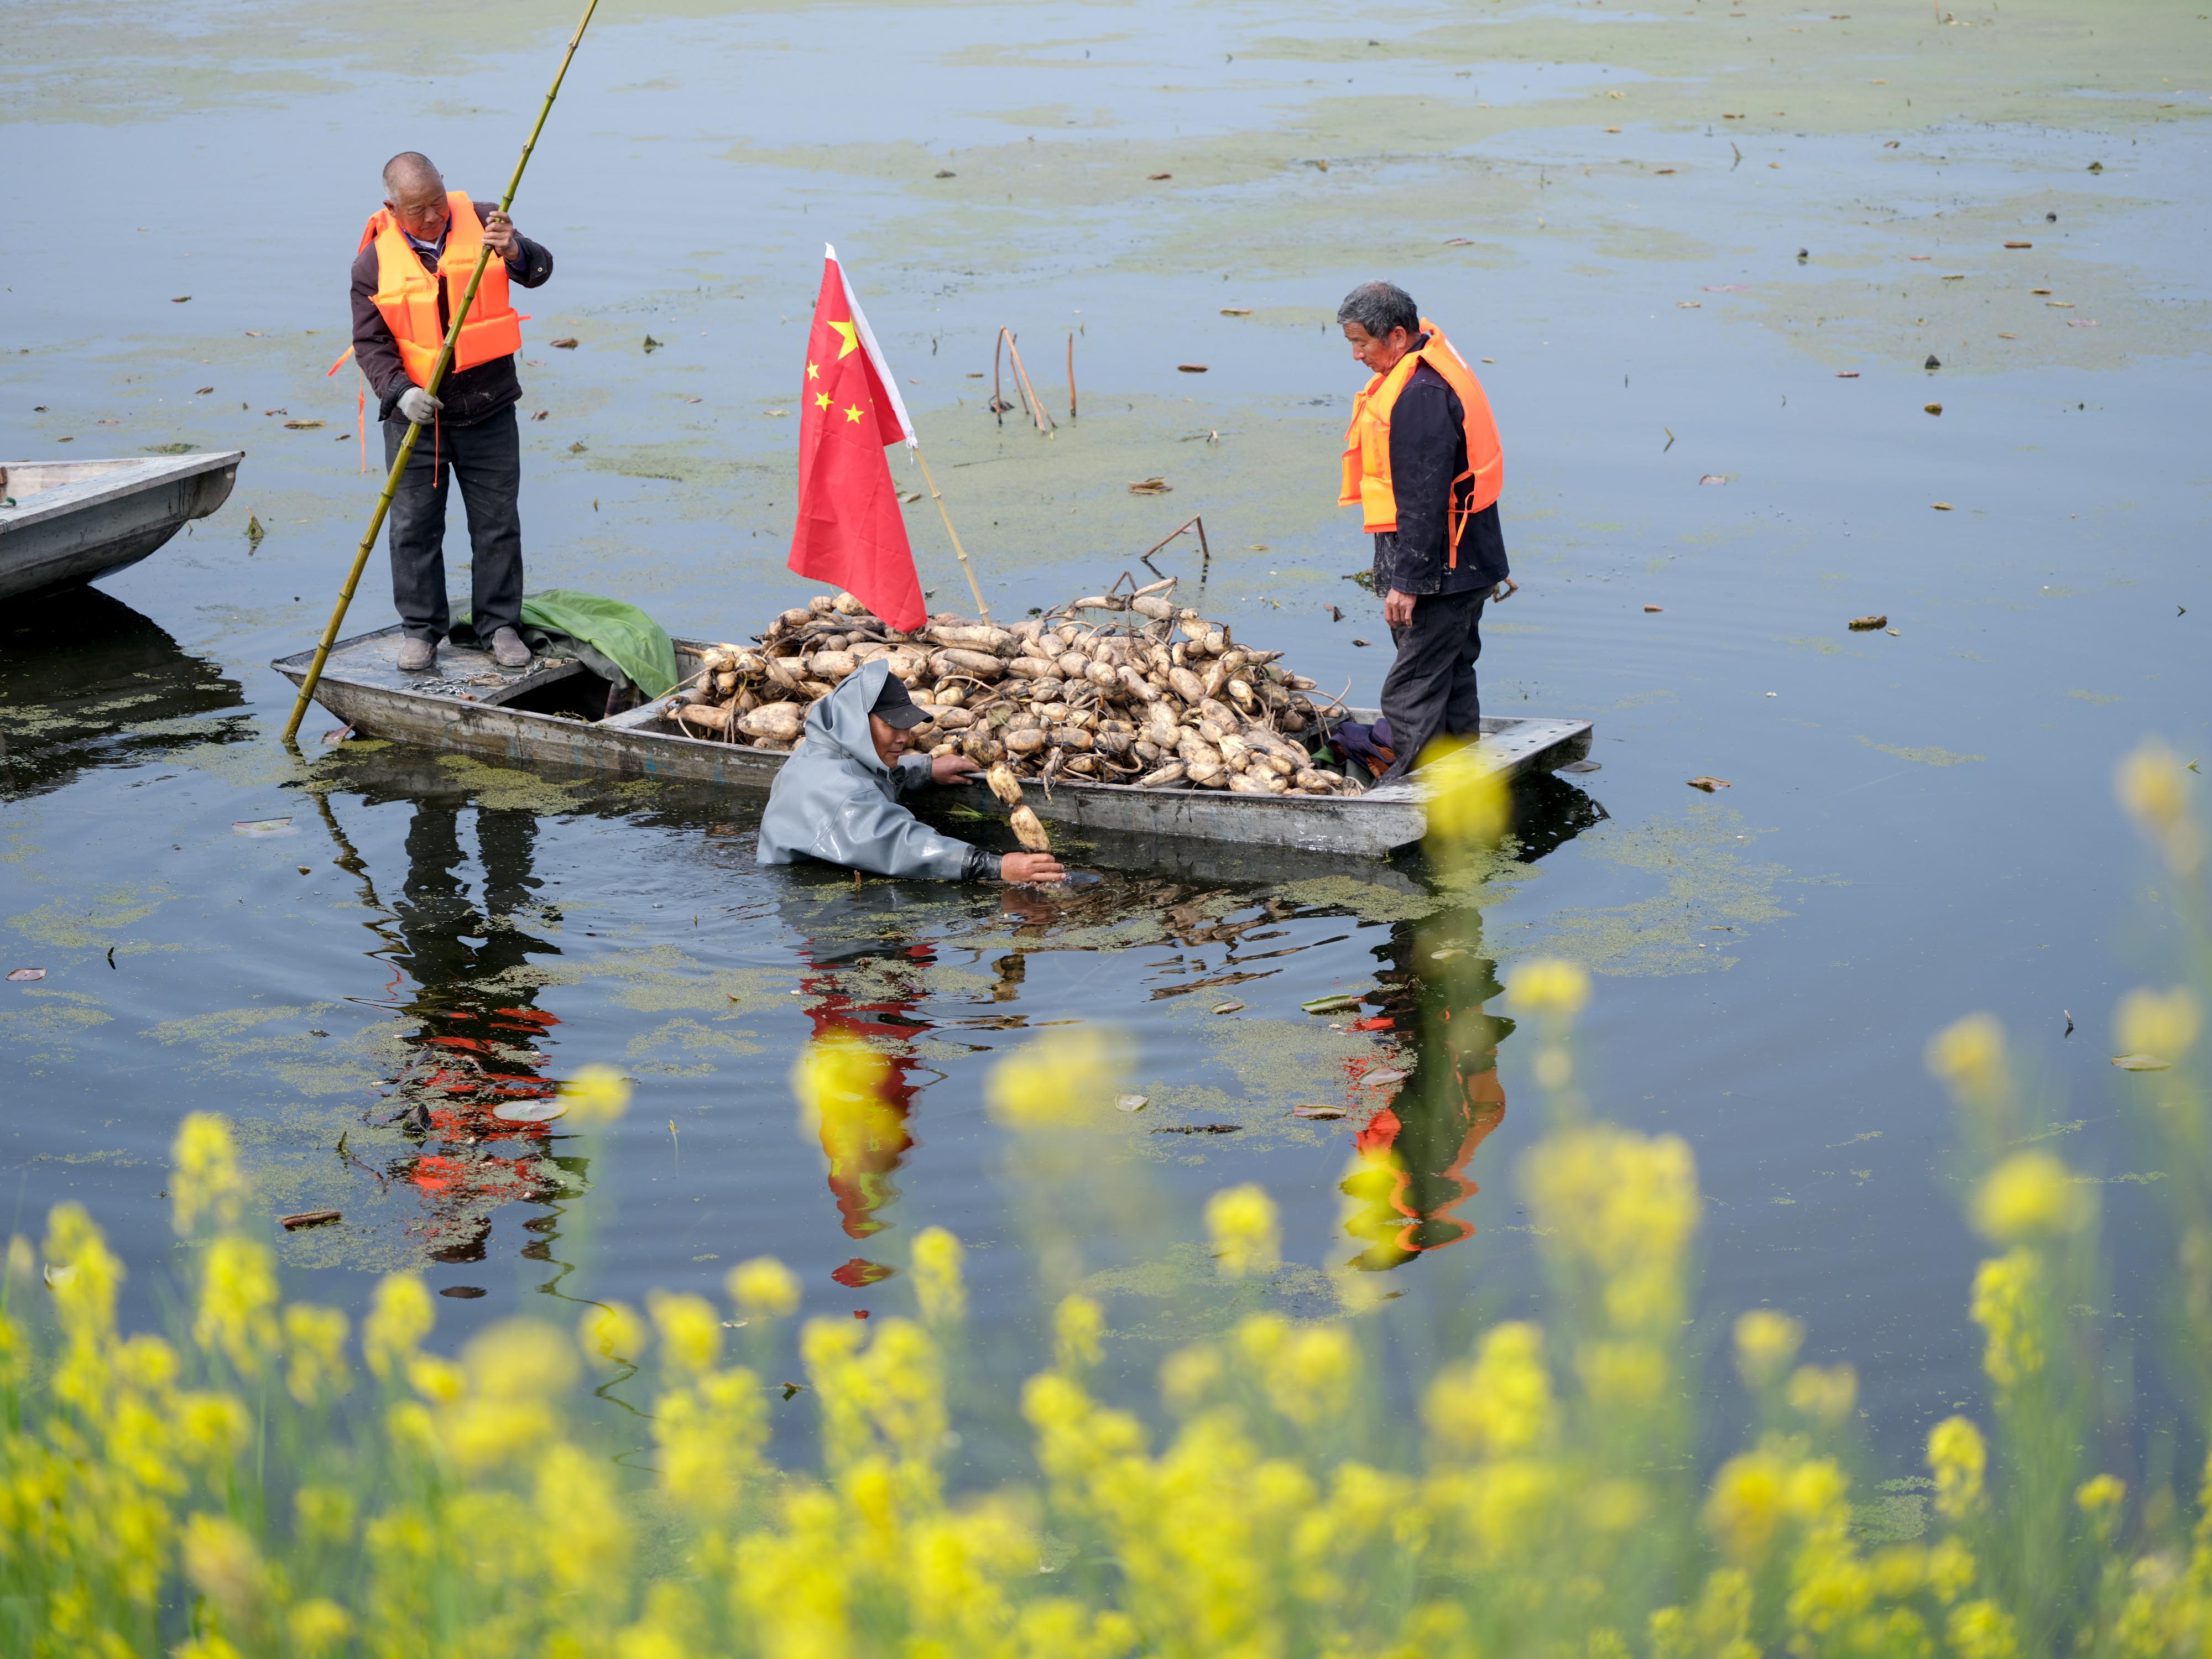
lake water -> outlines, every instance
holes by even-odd
[[[1508,456],[1503,523],[1521,591],[1486,627],[1485,709],[1590,718],[1601,769],[1522,789],[1517,859],[1468,899],[1410,854],[1388,866],[1060,838],[1102,883],[1042,899],[756,866],[757,799],[639,783],[603,787],[387,744],[280,746],[290,688],[266,666],[317,634],[381,480],[359,467],[344,273],[388,153],[423,149],[459,188],[495,198],[573,21],[537,7],[151,6],[11,7],[4,134],[17,183],[0,252],[0,456],[134,455],[164,444],[246,451],[229,504],[94,593],[7,607],[0,624],[0,954],[47,977],[0,988],[0,1155],[17,1231],[62,1198],[89,1206],[156,1299],[167,1140],[188,1109],[236,1117],[270,1212],[332,1206],[345,1223],[282,1241],[306,1293],[358,1309],[378,1270],[422,1267],[453,1333],[556,1299],[715,1286],[732,1263],[774,1252],[801,1272],[811,1310],[896,1308],[914,1232],[941,1223],[971,1244],[977,1325],[1008,1366],[1034,1352],[1042,1287],[1105,1292],[1134,1377],[1183,1324],[1206,1194],[1256,1180],[1283,1206],[1290,1270],[1267,1296],[1316,1312],[1346,1261],[1387,1280],[1386,1340],[1414,1356],[1534,1295],[1515,1165],[1545,1119],[1496,986],[1523,958],[1562,953],[1595,970],[1580,1073],[1600,1111],[1692,1143],[1705,1188],[1704,1328],[1765,1304],[1807,1319],[1812,1358],[1853,1359],[1883,1471],[1909,1473],[1924,1425],[1981,1391],[1948,1110],[1919,1059],[1934,1028],[1986,1007],[2016,1033],[2065,1156],[2106,1182],[2117,1352],[2149,1310],[2157,1176],[2122,1128],[2106,1026],[2119,993],[2166,969],[2166,931],[2108,780],[2143,733],[2206,752],[2207,30],[2188,8],[1863,6],[1852,18],[1771,4],[1403,6],[1358,22],[1312,5],[623,5],[594,22],[514,209],[557,269],[526,301],[524,519],[531,581],[629,599],[683,635],[738,637],[815,590],[785,572],[801,349],[825,240],[845,258],[1000,615],[1096,592],[1194,512],[1209,532],[1158,556],[1210,615],[1370,703],[1389,653],[1356,523],[1334,506],[1339,439],[1361,375],[1329,320],[1346,289],[1388,274],[1480,361]],[[1073,1171],[1006,1137],[983,1105],[993,1063],[1068,1021],[1109,1028],[1146,1111],[1099,1125]],[[900,1127],[858,1147],[799,1122],[786,1079],[802,1044],[842,1029],[895,1054]],[[636,1079],[629,1115],[604,1137],[489,1132],[486,1110],[597,1061]],[[999,327],[1017,331],[1055,434],[987,411]],[[937,603],[966,607],[947,543],[921,501],[910,527]],[[1392,1028],[1356,1032],[1299,1003],[1352,991]],[[392,621],[380,552],[348,629]]]

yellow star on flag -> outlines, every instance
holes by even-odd
[[[857,348],[857,325],[851,321],[830,320],[828,325],[842,337],[842,343],[837,355],[840,361]]]
[[[824,392],[817,394],[815,401],[817,408],[826,409],[831,405],[832,399],[830,394]]]
[[[848,406],[844,412],[848,422],[858,422],[862,417],[862,412],[858,406]]]
[[[806,364],[806,374],[809,380],[818,378],[819,369],[817,364],[811,361]]]

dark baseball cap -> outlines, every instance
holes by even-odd
[[[924,722],[927,717],[923,709],[912,700],[905,684],[895,675],[887,676],[871,712],[896,729],[911,729]]]

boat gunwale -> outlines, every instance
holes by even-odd
[[[13,474],[17,468],[54,465],[111,465],[118,470],[113,475],[96,475],[70,483],[53,485],[20,497],[15,507],[0,507],[0,536],[139,494],[149,489],[222,470],[235,470],[245,459],[245,450],[231,450],[173,456],[88,458],[82,461],[0,461],[0,466]]]

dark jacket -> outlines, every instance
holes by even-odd
[[[380,398],[380,419],[391,419],[399,396],[411,385],[392,335],[373,299],[378,285],[378,254],[373,240],[355,258],[350,272],[354,347],[356,363]],[[472,424],[516,404],[521,393],[514,356],[510,355],[460,371],[449,372],[437,393],[443,405],[441,421],[453,427]],[[554,262],[545,247],[517,233],[517,250],[505,262],[511,283],[525,288],[540,287],[551,275]],[[440,322],[450,328],[451,319],[446,295],[441,293]],[[427,271],[436,270],[436,256],[416,250]],[[481,225],[486,214],[483,204],[471,201]]]
[[[1413,595],[1454,593],[1492,587],[1510,574],[1496,503],[1470,518],[1461,535],[1456,568],[1451,566],[1447,502],[1454,479],[1468,467],[1463,405],[1443,376],[1424,360],[1406,384],[1390,411],[1390,461],[1398,529],[1376,534],[1373,578],[1378,596],[1394,589]],[[1462,502],[1472,494],[1472,479],[1457,486]]]

